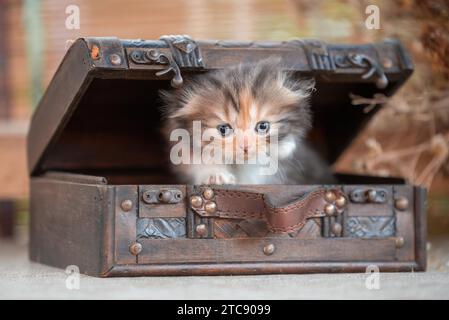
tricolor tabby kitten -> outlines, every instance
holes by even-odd
[[[294,79],[292,74],[282,70],[279,59],[270,58],[256,63],[246,63],[231,68],[197,76],[188,80],[182,88],[160,93],[164,103],[163,112],[166,118],[164,131],[168,141],[172,130],[182,127],[192,133],[192,122],[200,119],[202,130],[211,129],[217,134],[212,142],[201,142],[201,147],[205,148],[218,147],[231,144],[231,148],[225,149],[223,154],[228,164],[186,164],[172,165],[182,182],[193,184],[316,184],[333,182],[333,178],[328,167],[324,163],[305,143],[304,138],[311,126],[311,115],[308,98],[314,89],[314,80],[300,81]],[[271,175],[262,175],[261,164],[246,164],[270,150],[270,143],[277,143],[278,151],[278,171]],[[236,164],[236,152],[244,155],[245,164]],[[264,151],[257,147],[264,142],[268,144]],[[279,139],[269,139],[276,130]],[[192,157],[192,144],[196,141],[190,141],[190,157]]]

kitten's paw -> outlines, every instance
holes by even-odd
[[[236,179],[234,175],[230,173],[226,172],[219,172],[221,173],[210,174],[203,182],[203,184],[210,184],[214,185],[229,184],[236,184]]]

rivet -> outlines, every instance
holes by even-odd
[[[346,204],[346,198],[344,196],[340,196],[336,199],[335,203],[337,206],[337,207],[341,208],[345,206]]]
[[[274,244],[268,244],[263,247],[263,253],[266,255],[272,255],[274,253],[275,249],[275,248]]]
[[[391,68],[393,65],[393,63],[391,59],[389,58],[384,58],[382,61],[382,66],[387,69]]]
[[[196,208],[197,208],[201,207],[203,203],[203,199],[199,196],[192,196],[190,199],[191,205]]]
[[[336,199],[336,195],[335,193],[331,191],[327,191],[325,194],[325,200],[328,202],[334,202]]]
[[[330,204],[329,204],[325,206],[324,210],[327,215],[333,215],[336,211],[336,209],[334,205]]]
[[[140,243],[136,242],[132,244],[129,248],[130,253],[134,255],[138,255],[142,250],[142,245]]]
[[[210,214],[215,213],[217,209],[216,203],[212,201],[208,201],[205,205],[205,211]]]
[[[399,248],[403,247],[405,241],[403,237],[396,237],[395,242],[396,247]]]
[[[120,56],[117,54],[111,54],[109,57],[109,59],[111,63],[111,64],[116,65],[120,65],[122,60]]]
[[[166,203],[170,202],[173,196],[171,191],[167,190],[164,190],[160,192],[158,197],[161,202]]]
[[[131,200],[127,199],[121,202],[121,207],[123,211],[127,212],[131,210],[133,206],[133,202]]]
[[[407,209],[409,205],[409,202],[407,198],[405,197],[400,197],[395,200],[395,206],[397,210],[403,211]]]
[[[375,201],[377,197],[377,192],[378,191],[374,190],[371,189],[367,191],[367,197],[370,202],[375,202]]]
[[[207,200],[209,200],[213,198],[214,197],[214,193],[212,189],[208,188],[203,191],[203,197]]]
[[[197,225],[195,229],[197,234],[201,236],[205,236],[207,233],[207,228],[205,224],[200,224],[198,225]]]
[[[98,46],[97,45],[93,45],[91,51],[91,58],[94,60],[96,60],[100,58],[100,50]]]
[[[342,225],[339,223],[333,223],[331,227],[331,229],[332,233],[336,236],[340,236],[342,231]]]

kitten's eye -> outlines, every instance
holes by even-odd
[[[217,129],[223,137],[225,137],[231,134],[233,131],[232,127],[228,124],[221,124],[217,126]]]
[[[267,121],[261,121],[257,123],[255,128],[256,132],[260,134],[264,134],[268,133],[268,132],[270,128],[270,123]]]

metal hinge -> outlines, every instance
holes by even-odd
[[[171,54],[164,53],[159,49],[154,48],[148,51],[146,50],[133,50],[130,55],[130,59],[137,64],[153,64],[166,65],[166,68],[156,73],[157,76],[162,76],[170,72],[174,74],[171,81],[172,87],[177,88],[181,87],[183,84],[183,79],[181,73],[181,69],[204,69],[204,65],[200,49],[196,42],[187,35],[171,35],[167,36],[163,36],[159,39],[167,44]]]
[[[324,42],[319,40],[307,39],[303,40],[300,39],[296,40],[292,40],[292,43],[302,46],[307,56],[310,68],[315,71],[330,73],[335,73],[338,69],[359,68],[364,69],[364,73],[360,77],[365,80],[370,78],[375,80],[376,87],[380,89],[386,88],[388,84],[388,80],[382,68],[376,60],[365,54],[353,51],[349,49],[330,50],[328,45]]]

